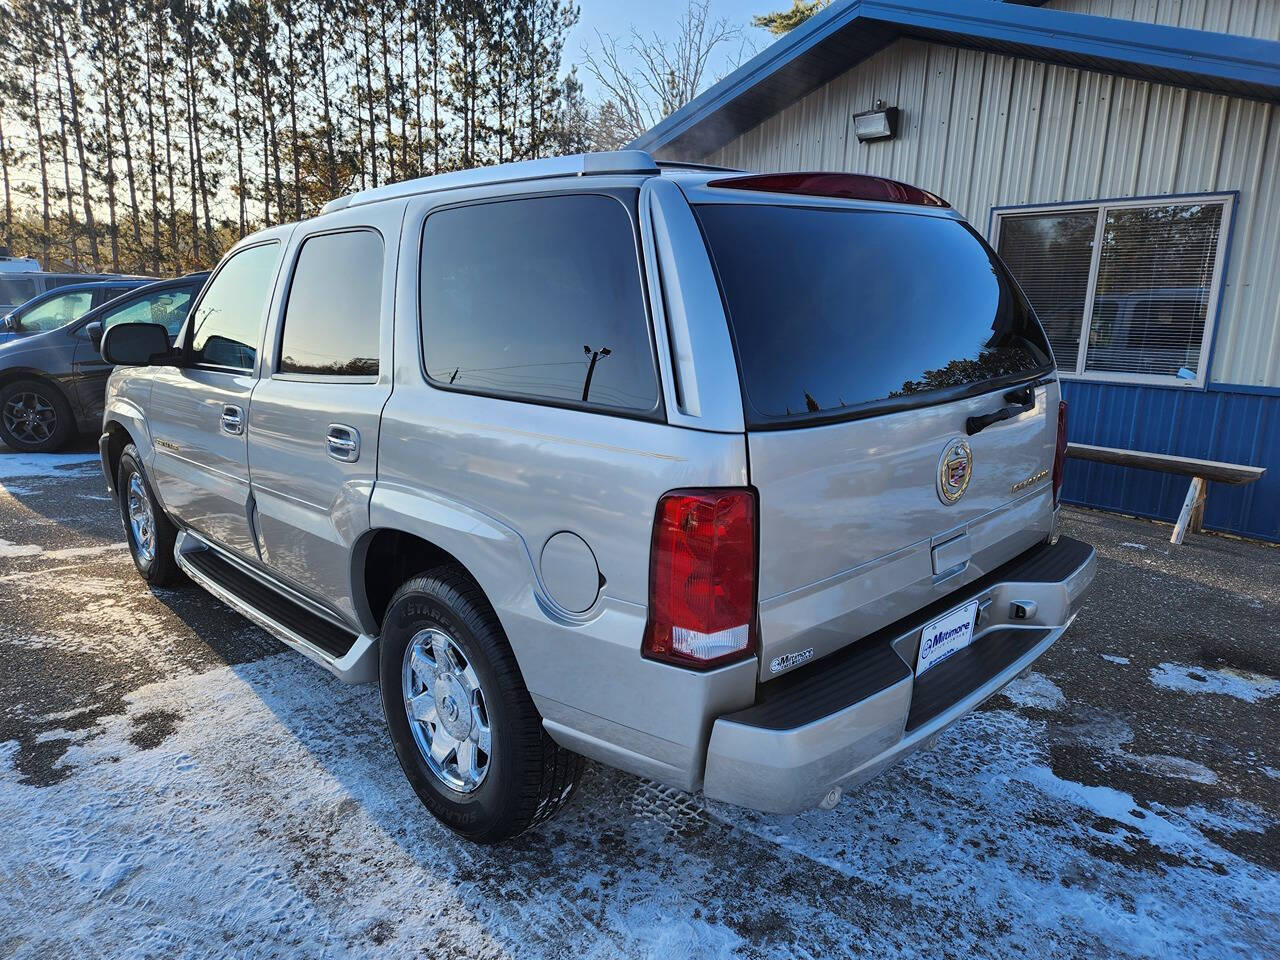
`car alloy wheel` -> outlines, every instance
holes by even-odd
[[[492,742],[486,698],[476,673],[458,644],[440,629],[426,628],[415,633],[406,647],[401,672],[404,702],[412,735],[430,770],[442,784],[459,793],[472,793],[484,780],[490,766]]]
[[[154,517],[149,497],[143,483],[141,473],[135,472],[130,476],[127,494],[127,509],[129,525],[139,560],[144,566],[151,564],[155,557],[156,545],[156,534]]]
[[[47,442],[54,434],[58,425],[58,416],[55,407],[47,397],[35,392],[22,392],[10,396],[5,404],[2,414],[6,429],[18,442],[35,445]]]

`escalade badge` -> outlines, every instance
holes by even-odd
[[[968,444],[963,438],[954,438],[948,442],[939,460],[937,476],[937,493],[942,503],[951,504],[957,502],[964,494],[970,481],[972,473],[972,454]]]

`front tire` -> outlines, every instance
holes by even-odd
[[[117,472],[117,488],[122,519],[129,548],[138,572],[153,587],[168,587],[181,583],[184,578],[174,556],[177,528],[160,507],[142,469],[139,453],[133,444],[128,444],[122,451]]]
[[[0,438],[13,450],[30,453],[44,453],[56,451],[65,445],[77,431],[71,406],[59,389],[45,382],[37,380],[17,380],[0,389]]]
[[[479,588],[460,567],[450,564],[406,582],[392,598],[384,620],[380,642],[381,694],[390,737],[407,779],[429,812],[456,833],[475,842],[492,843],[508,840],[556,813],[571,798],[583,770],[583,758],[558,746],[545,731],[498,620]]]

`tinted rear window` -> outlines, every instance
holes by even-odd
[[[954,399],[1026,377],[1051,366],[1049,347],[1028,305],[990,249],[967,224],[946,218],[865,210],[729,204],[697,207],[719,277],[737,350],[749,420],[755,424],[872,413]]]
[[[658,406],[658,390],[633,224],[626,207],[614,197],[602,195],[565,195],[488,202],[431,213],[424,226],[421,268],[421,323],[427,376],[438,383],[475,392],[568,405],[648,413]]]

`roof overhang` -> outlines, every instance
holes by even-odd
[[[707,155],[898,39],[906,37],[1233,96],[1280,103],[1280,42],[1043,9],[1035,6],[979,0],[838,0],[771,46],[628,145],[633,148],[693,158]]]

